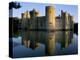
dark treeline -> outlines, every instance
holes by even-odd
[[[74,26],[74,34],[75,32],[78,36],[78,23],[75,23]]]

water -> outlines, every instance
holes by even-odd
[[[24,31],[23,30],[22,35],[23,36],[15,37],[12,38],[13,42],[13,57],[29,57],[42,56],[46,56],[61,55],[76,54],[78,53],[77,49],[78,51],[78,36],[71,31],[56,31],[52,32],[48,31],[49,32],[45,31]]]

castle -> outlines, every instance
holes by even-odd
[[[48,53],[49,55],[53,55],[55,53],[52,51],[55,51],[55,47],[56,37],[57,37],[55,31],[53,34],[52,32],[50,33],[42,32],[44,33],[36,32],[24,32],[25,28],[27,30],[42,30],[40,31],[45,30],[49,30],[47,31],[54,30],[61,30],[66,29],[64,30],[70,29],[68,30],[73,29],[73,23],[74,25],[73,18],[74,20],[73,15],[72,17],[69,13],[65,12],[64,13],[61,9],[61,15],[57,16],[56,15],[56,11],[54,7],[52,6],[46,6],[45,11],[45,16],[40,16],[39,11],[38,11],[34,9],[33,10],[29,12],[30,11],[27,11],[23,13],[22,14],[22,31],[23,29],[22,38],[22,44],[23,44],[29,48],[30,47],[34,49],[37,44],[38,46],[38,42],[41,42],[40,38],[41,40],[42,38],[44,45],[45,43],[46,49],[45,48],[47,54]],[[70,40],[68,39],[72,39],[70,37],[64,38],[67,36],[65,35],[70,36],[71,36],[71,33],[69,32],[65,33],[67,32],[62,32],[64,33],[61,33],[63,37],[62,40],[62,44],[64,44],[64,46],[68,46]],[[40,36],[44,35],[44,37],[43,38]],[[66,38],[67,40],[65,40]],[[67,41],[67,43],[65,42]]]
[[[29,12],[30,11],[27,11],[23,13],[22,14],[22,26],[23,30],[25,28],[28,30],[32,29],[45,30],[52,30],[65,29],[73,29],[73,24],[74,22],[73,21],[74,17],[69,14],[70,13],[64,12],[61,10],[61,15],[57,16],[55,16],[56,14],[55,8],[52,6],[46,6],[45,11],[45,16],[40,16],[39,11],[38,11],[34,9],[33,10]]]

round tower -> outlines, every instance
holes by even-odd
[[[48,30],[49,31],[53,30],[54,28],[55,30],[55,23],[56,25],[55,21],[56,23],[55,18],[55,8],[52,6],[46,6],[46,27]],[[55,51],[55,33],[50,32],[52,33],[48,32],[46,41],[45,42],[46,50],[46,54],[49,55],[53,55],[55,53],[52,51]]]
[[[47,28],[48,30],[52,30],[55,29],[55,8],[52,6],[47,6],[46,9],[46,16],[47,24]]]

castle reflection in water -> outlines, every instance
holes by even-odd
[[[61,48],[68,48],[68,47],[70,44],[72,40],[73,36],[73,31],[56,31],[52,32],[42,31],[24,31],[23,34],[24,34],[23,38],[22,42],[23,40],[23,45],[24,45],[28,48],[32,48],[33,50],[41,45],[39,44],[41,43],[45,45],[45,54],[48,55],[55,55],[56,47],[56,43],[60,43],[61,44]]]
[[[27,11],[26,13],[22,13],[22,44],[26,46],[27,48],[31,48],[34,49],[40,46],[40,42],[41,43],[45,45],[45,54],[48,55],[55,55],[56,47],[56,43],[60,43],[61,47],[63,48],[67,48],[70,44],[73,37],[73,23],[74,25],[73,19],[73,15],[72,17],[69,13],[61,11],[61,17],[60,15],[56,17],[55,14],[55,8],[52,6],[47,6],[45,10],[46,13],[45,16],[39,16],[39,12],[37,12],[34,8],[33,10],[29,12]]]

